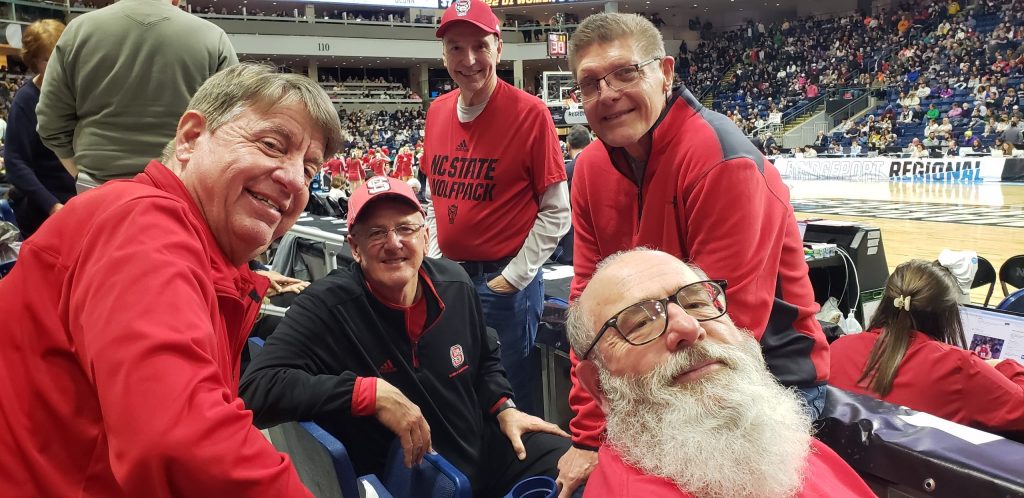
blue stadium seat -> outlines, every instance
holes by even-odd
[[[403,450],[397,438],[392,444],[382,480],[385,487],[394,498],[472,498],[472,490],[468,478],[460,471],[438,454],[427,454],[421,463],[411,468],[405,468]]]
[[[278,450],[289,454],[302,482],[319,498],[360,498],[362,488],[367,487],[372,488],[379,498],[393,498],[376,476],[370,475],[356,478],[355,471],[345,447],[340,441],[313,422],[293,422],[273,427],[269,431],[271,440]],[[258,337],[249,337],[247,344],[251,358],[259,354],[265,343]]]
[[[1018,312],[1019,313],[1024,313],[1024,289],[1018,289],[1018,290],[1006,297],[997,305],[997,309],[1001,310]]]

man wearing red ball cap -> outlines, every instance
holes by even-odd
[[[496,66],[501,56],[500,22],[485,2],[478,0],[457,0],[445,11],[436,34],[442,40],[444,65],[459,88],[436,99],[426,113],[425,151],[420,168],[426,172],[435,208],[437,240],[443,255],[460,262],[477,288],[487,325],[497,330],[502,346],[502,361],[521,408],[535,414],[533,385],[537,374],[528,361],[543,307],[543,281],[539,270],[570,226],[568,191],[560,146],[549,111],[542,101],[497,78]]]
[[[348,204],[349,242],[355,263],[314,282],[294,301],[285,318],[247,369],[241,383],[241,395],[254,414],[254,423],[263,428],[294,420],[314,420],[345,444],[358,474],[381,474],[391,441],[398,437],[404,450],[406,466],[419,461],[427,451],[434,449],[469,477],[474,496],[502,496],[518,481],[534,475],[556,476],[558,460],[568,448],[568,435],[552,424],[517,410],[500,360],[497,338],[486,330],[474,287],[460,267],[449,260],[425,258],[428,237],[424,214],[410,186],[396,179],[374,176],[353,192]]]

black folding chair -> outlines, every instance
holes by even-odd
[[[987,307],[992,296],[997,278],[995,270],[992,264],[982,256],[978,256],[978,267],[970,288],[973,289],[987,285],[989,286],[986,297],[984,301],[983,306]]]
[[[999,270],[999,279],[1004,296],[1010,296],[1010,292],[1008,289],[1008,284],[1017,289],[1024,288],[1024,255],[1016,255],[1006,260],[1001,266]]]

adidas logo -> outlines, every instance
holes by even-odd
[[[456,147],[456,151],[459,152],[468,152],[468,145],[466,141],[467,140],[462,140]]]
[[[387,374],[396,372],[397,369],[394,366],[391,360],[386,360],[383,364],[378,367],[378,371],[382,374]]]

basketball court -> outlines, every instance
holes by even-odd
[[[880,228],[890,272],[899,264],[910,259],[935,259],[943,249],[973,250],[990,261],[997,271],[1006,259],[1024,252],[1024,184],[989,182],[977,183],[875,182],[807,180],[786,180],[791,189],[791,198],[798,220],[819,218],[866,223]],[[986,286],[972,290],[972,302],[981,304],[988,290]],[[1005,296],[997,283],[989,305],[998,304]]]

